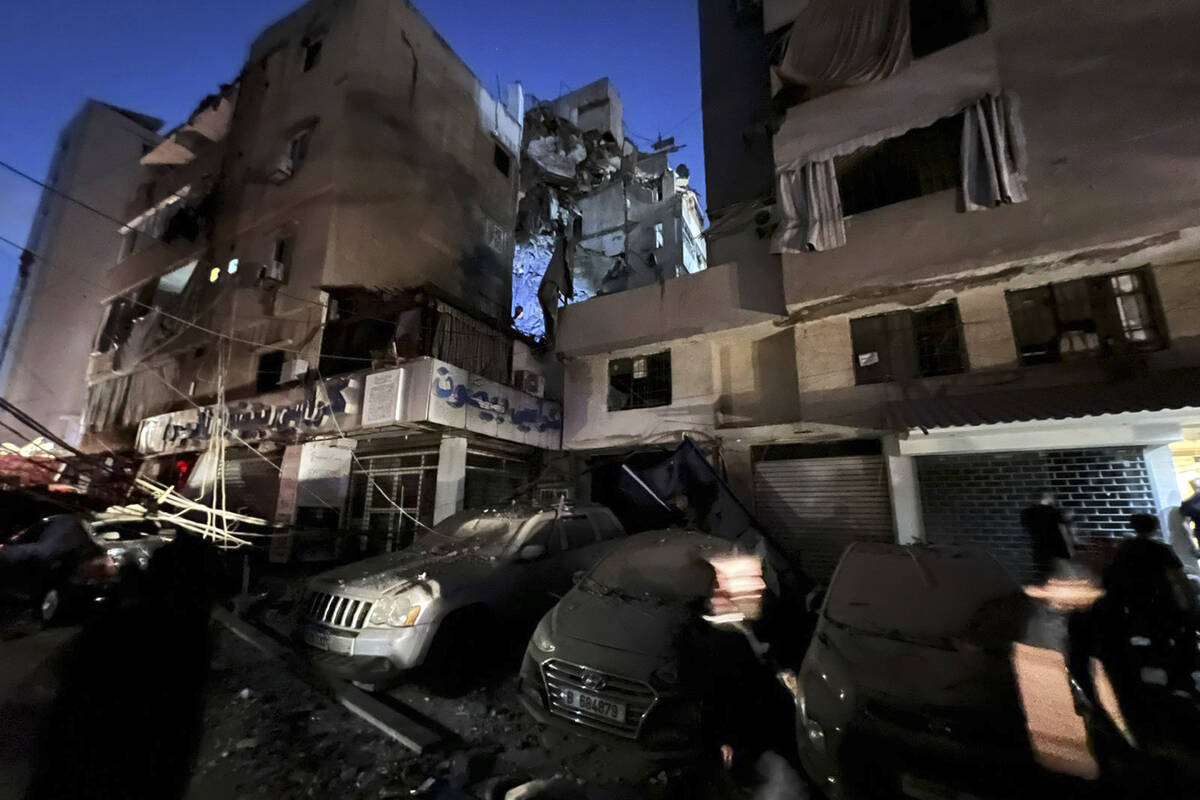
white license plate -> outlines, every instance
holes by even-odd
[[[339,636],[316,627],[305,627],[303,634],[304,641],[309,645],[319,649],[341,654],[350,655],[353,650],[353,638],[345,636]]]
[[[625,722],[627,709],[625,704],[609,701],[597,696],[575,691],[571,689],[562,689],[561,698],[564,704],[572,708],[619,723]]]

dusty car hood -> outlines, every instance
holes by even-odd
[[[314,577],[309,584],[313,588],[340,594],[370,599],[401,592],[416,585],[437,584],[442,595],[466,585],[475,584],[498,569],[504,562],[487,558],[472,550],[461,549],[444,552],[416,551],[400,551],[371,558],[331,570]]]
[[[554,611],[554,631],[556,636],[606,648],[644,655],[656,660],[663,660],[673,657],[678,633],[692,614],[685,606],[623,598],[618,595],[598,595],[575,588],[559,602]]]
[[[828,644],[847,667],[860,700],[873,699],[916,707],[974,709],[1012,703],[1015,699],[1010,662],[1005,653],[969,648],[947,649],[826,626],[823,631]]]

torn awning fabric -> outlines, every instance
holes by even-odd
[[[808,0],[794,21],[785,51],[775,73],[782,81],[810,87],[839,87],[856,85],[885,79],[907,67],[912,60],[909,0]]]

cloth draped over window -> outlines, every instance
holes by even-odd
[[[430,355],[464,369],[473,374],[504,384],[509,383],[510,347],[508,340],[492,327],[440,301],[436,301],[437,319],[433,333],[433,340]]]
[[[972,211],[1026,201],[1026,141],[1019,114],[1019,105],[1015,96],[1004,92],[987,95],[965,111],[962,138],[960,182],[963,210]]]
[[[794,21],[784,54],[775,71],[777,77],[786,82],[813,87],[842,87],[882,80],[906,68],[912,60],[909,0],[809,0]]]
[[[963,107],[959,105],[947,110],[942,118],[961,113],[964,117],[960,156],[960,207],[966,212],[1026,201],[1026,141],[1019,113],[1019,102],[1014,95],[1002,91],[988,94]],[[923,118],[900,130],[894,128],[864,137],[856,143],[842,143],[824,152],[813,154],[810,161],[778,170],[778,200],[781,223],[773,242],[773,252],[793,253],[828,250],[846,244],[845,225],[833,159],[937,121]]]
[[[798,169],[782,171],[779,176],[779,204],[782,220],[774,241],[775,249],[781,252],[823,251],[842,246],[846,242],[844,221],[833,159],[806,163]]]

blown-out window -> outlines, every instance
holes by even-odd
[[[672,393],[671,378],[671,359],[669,350],[658,353],[610,360],[609,367],[608,411],[614,411],[670,405]]]
[[[1123,353],[1154,350],[1166,346],[1148,271],[1139,270],[1085,278],[1005,293],[1021,363],[1027,365],[1050,363]]]

